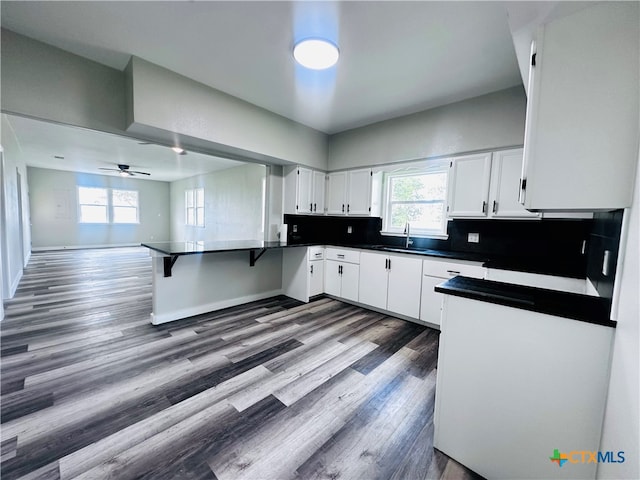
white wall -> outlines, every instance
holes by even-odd
[[[380,122],[334,135],[329,140],[328,167],[329,171],[417,159],[512,146],[523,145],[526,107],[526,97],[521,86],[501,91],[398,118]]]
[[[4,29],[2,29],[2,61],[1,78],[2,112],[12,113],[109,132],[124,132],[125,123],[124,73],[114,69]]]
[[[28,167],[31,198],[32,240],[34,249],[127,245],[136,244],[147,241],[165,241],[169,239],[169,183],[165,182],[80,173]],[[77,197],[77,186],[86,186],[138,190],[140,224],[79,224]]]
[[[3,150],[2,159],[2,204],[3,208],[0,217],[3,253],[2,266],[3,279],[2,284],[2,299],[12,298],[22,275],[23,268],[28,261],[31,251],[31,241],[29,225],[29,193],[27,181],[27,170],[17,141],[11,130],[5,127],[5,123],[3,120],[2,137],[2,146]]]
[[[193,177],[170,183],[171,221],[171,241],[197,240],[232,240],[263,239],[263,200],[262,191],[266,173],[266,166],[257,164],[248,164]],[[205,227],[185,226],[185,190],[203,187],[205,192]]]
[[[206,140],[217,153],[230,154],[270,163],[299,163],[323,170],[327,168],[327,135],[217,90],[137,57],[132,57],[127,70],[129,108],[127,113],[129,125],[127,129],[132,132],[172,132],[192,138]],[[190,138],[182,138],[183,143],[190,142]]]
[[[640,478],[640,299],[640,174],[636,174],[634,201],[628,212],[630,219],[623,263],[617,267],[622,269],[617,322],[612,360],[611,375],[600,451],[625,451],[626,462],[619,464],[602,463],[598,465],[598,479],[636,479]],[[640,172],[640,157],[637,171]]]

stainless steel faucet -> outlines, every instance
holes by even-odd
[[[410,224],[408,221],[405,226],[404,234],[406,235],[405,248],[409,248],[410,245],[414,243],[413,242],[410,238]]]

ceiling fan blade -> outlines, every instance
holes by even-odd
[[[98,169],[108,171],[114,171],[118,172],[122,170],[110,168],[105,168],[101,167]]]
[[[144,175],[146,175],[150,176],[151,174],[146,172],[136,171],[129,171],[132,173]]]

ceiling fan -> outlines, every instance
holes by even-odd
[[[118,169],[110,168],[98,168],[101,170],[110,171],[114,171],[118,172],[122,176],[136,176],[136,174],[150,176],[151,174],[146,172],[130,170],[130,166],[125,164],[117,164]]]

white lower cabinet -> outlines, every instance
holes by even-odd
[[[353,301],[358,301],[359,285],[359,272],[360,252],[356,250],[344,249],[326,248],[326,261],[324,275],[324,290],[327,294]]]
[[[290,247],[283,250],[283,259],[282,280],[283,290],[286,295],[290,297],[304,302],[308,302],[310,297],[324,293],[324,247]]]
[[[601,434],[609,376],[610,350],[614,333],[613,328],[546,314],[444,294],[442,329],[439,344],[434,423],[434,447],[486,478],[505,479],[513,478],[582,479],[596,478],[597,462],[579,460],[584,452],[623,449],[615,445],[600,445]],[[549,459],[558,451],[574,457],[563,468]],[[495,459],[495,452],[500,452],[500,462]]]
[[[360,303],[417,319],[420,311],[420,289],[422,269],[422,261],[418,257],[406,255],[391,255],[368,252],[362,252],[360,259],[360,288],[359,299]]]
[[[480,262],[459,261],[447,259],[427,259],[423,261],[423,271],[421,291],[420,314],[419,318],[424,322],[436,325],[440,325],[441,321],[441,316],[442,294],[435,292],[434,287],[450,278],[460,275],[475,278],[484,278],[486,271]]]

